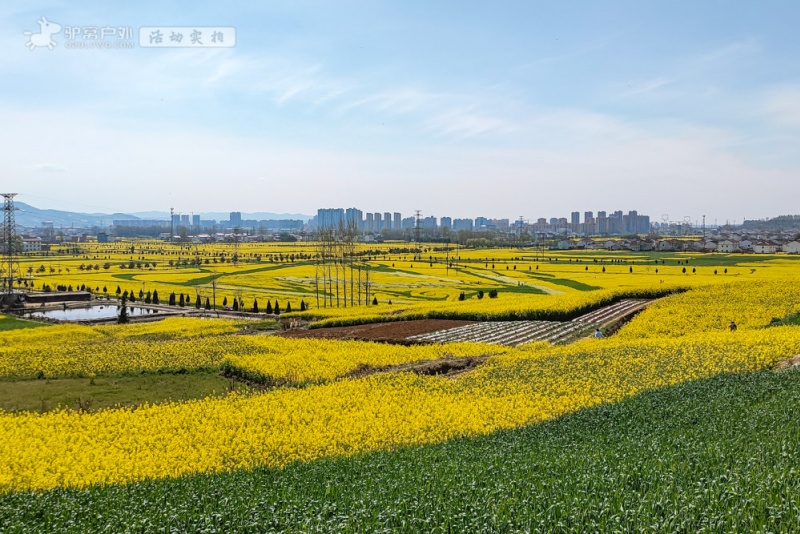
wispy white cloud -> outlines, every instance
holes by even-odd
[[[521,65],[520,68],[525,70],[551,64],[574,59],[597,51],[607,47],[611,43],[618,37],[626,32],[616,32],[582,45],[569,47],[561,52],[540,57]]]
[[[794,127],[800,127],[800,85],[784,86],[771,91],[766,97],[763,107],[764,114],[772,121],[783,125]]]
[[[475,107],[464,109],[451,109],[436,115],[426,121],[426,129],[439,136],[451,136],[463,139],[490,133],[503,134],[512,133],[520,129],[520,125],[510,120],[481,113]]]
[[[297,102],[310,106],[316,106],[342,96],[352,88],[353,84],[334,76],[326,74],[322,65],[291,58],[264,54],[257,56],[239,55],[223,58],[214,67],[212,75],[207,78],[206,84],[218,92],[263,95],[269,97],[276,106],[282,106],[290,102]]]
[[[725,63],[739,60],[745,56],[752,56],[761,53],[764,49],[763,45],[756,39],[752,37],[728,43],[703,51],[692,57],[687,59],[687,63],[701,66],[705,66],[716,63]]]
[[[32,189],[34,183],[51,198],[69,198],[75,187],[114,178],[115,198],[123,198],[127,210],[151,208],[172,193],[176,207],[184,211],[219,211],[220,205],[244,211],[279,210],[290,204],[293,210],[310,213],[321,205],[353,205],[371,209],[421,210],[435,215],[472,216],[490,211],[483,195],[449,197],[452,190],[485,191],[489,182],[497,191],[513,191],[489,216],[562,214],[572,209],[637,209],[646,213],[706,214],[732,218],[740,214],[768,216],[776,210],[788,211],[800,190],[791,168],[784,171],[759,166],[737,151],[728,149],[726,132],[657,121],[633,123],[604,114],[573,110],[527,115],[509,125],[482,117],[479,110],[467,108],[436,125],[455,138],[517,128],[510,137],[521,137],[517,144],[430,143],[420,150],[344,150],[308,146],[301,148],[273,139],[198,132],[186,133],[127,131],[87,122],[79,129],[72,127],[81,117],[73,112],[47,113],[53,124],[43,135],[36,127],[38,117],[0,107],[0,120],[20,125],[13,131],[0,132],[0,143],[8,148],[0,155],[0,173],[14,176],[7,185],[23,193]],[[50,178],[25,162],[40,157],[45,146],[47,159],[81,177],[81,182]],[[107,191],[103,188],[82,187],[86,202],[108,206]],[[375,182],[406,185],[393,191],[391,201],[376,199]],[[221,175],[226,177],[225,188],[214,188]],[[772,194],[779,186],[786,193],[778,199]],[[552,194],[568,186],[569,195]],[[423,187],[427,194],[421,199],[418,191]]]
[[[730,127],[737,121],[748,120],[753,111],[751,104],[754,83],[742,77],[740,71],[755,68],[764,53],[764,46],[756,38],[747,38],[708,48],[699,48],[678,56],[667,57],[644,69],[645,73],[627,80],[621,79],[612,80],[599,92],[599,96],[615,106],[620,106],[621,113],[634,117],[643,115],[681,118],[706,123],[717,123]]]
[[[31,166],[30,165],[30,169],[39,172],[59,173],[66,172],[68,170],[66,166],[50,163],[39,163]]]
[[[653,78],[634,85],[629,85],[627,90],[623,91],[623,96],[628,97],[630,96],[641,95],[655,91],[670,84],[673,80],[663,76],[658,76],[660,77]]]
[[[366,110],[391,114],[405,114],[427,109],[447,99],[447,95],[435,92],[411,88],[399,89],[388,91],[377,89],[370,90],[362,87],[360,96],[342,103],[336,108],[336,112],[341,115],[349,112]]]

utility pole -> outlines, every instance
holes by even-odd
[[[234,244],[234,248],[233,261],[234,265],[238,265],[239,257],[239,235],[241,230],[239,226],[235,226],[233,230]]]
[[[420,246],[421,226],[421,210],[415,210],[415,229],[414,227],[415,235],[415,240],[418,250]]]
[[[172,243],[174,232],[174,208],[170,206],[170,229],[169,242]]]
[[[217,315],[219,317],[219,313],[216,306],[216,272],[212,277],[212,290],[213,308]]]
[[[449,245],[450,241],[449,234],[446,241],[446,276],[449,276],[450,259],[449,252]]]

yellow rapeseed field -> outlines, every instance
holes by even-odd
[[[0,332],[0,377],[23,378],[37,377],[48,378],[69,376],[73,377],[132,372],[204,368],[218,365],[235,336],[225,335],[239,330],[234,322],[225,320],[208,320],[193,318],[169,318],[158,322],[128,325],[90,326],[63,324],[43,329],[29,329]]]
[[[293,340],[277,336],[233,335],[238,329],[237,323],[227,320],[191,318],[170,318],[159,322],[95,327],[63,324],[50,327],[38,335],[31,330],[0,332],[0,378],[42,378],[79,377],[160,371],[188,370],[217,367],[224,361],[233,368],[271,381],[292,383],[321,382],[345,375],[362,365],[375,366],[391,365],[452,356],[486,356],[501,353],[504,349],[495,345],[464,343],[459,344],[406,346],[346,341],[309,339]]]
[[[540,344],[528,350],[513,350],[460,380],[418,376],[405,373],[339,381],[303,389],[282,389],[248,397],[240,396],[84,414],[64,411],[42,414],[0,415],[0,486],[2,491],[125,482],[146,478],[175,477],[190,473],[216,471],[240,467],[273,466],[402,445],[437,442],[464,435],[475,435],[551,418],[579,408],[616,400],[643,390],[722,372],[755,370],[800,350],[800,327],[780,327],[771,329],[691,335],[679,339],[617,340],[588,340],[571,346],[546,348]]]
[[[386,313],[437,315],[459,310],[487,317],[514,317],[538,311],[574,311],[629,292],[682,287],[690,290],[659,299],[615,335],[605,339],[586,339],[565,347],[538,343],[516,349],[463,344],[405,348],[360,342],[297,340],[237,335],[238,323],[180,319],[141,325],[98,327],[64,325],[41,329],[0,332],[0,377],[69,376],[221,366],[222,362],[261,376],[311,384],[301,388],[277,388],[257,394],[81,413],[64,410],[47,413],[0,413],[0,491],[74,487],[260,466],[281,466],[294,462],[408,445],[438,442],[459,436],[483,434],[552,418],[584,407],[615,401],[642,391],[726,372],[752,372],[800,352],[800,326],[765,327],[772,320],[800,311],[800,286],[792,260],[775,260],[770,264],[737,265],[726,272],[696,272],[674,265],[654,267],[614,265],[593,275],[594,263],[553,267],[548,274],[577,281],[581,269],[586,273],[582,283],[615,277],[619,285],[588,291],[550,282],[551,293],[506,292],[496,299],[394,304]],[[382,374],[357,379],[341,378],[360,364],[383,365],[443,357],[492,354],[485,364],[458,378],[418,376],[410,373]],[[506,252],[509,269],[498,275],[480,271],[479,276],[530,277],[511,268],[514,256]],[[353,309],[347,314],[375,313],[371,308]],[[732,319],[740,326],[735,332],[726,329]]]
[[[612,253],[602,250],[572,251],[537,251],[530,249],[457,249],[452,245],[447,253],[441,244],[423,243],[419,255],[409,252],[416,245],[408,243],[361,244],[355,250],[360,263],[369,265],[370,300],[376,297],[380,306],[418,303],[455,302],[462,290],[471,296],[479,290],[499,289],[505,297],[512,293],[558,294],[599,289],[619,290],[639,290],[678,285],[688,287],[717,283],[735,277],[760,278],[768,273],[796,271],[796,262],[783,256],[755,258],[751,255],[705,255],[685,253]],[[240,298],[249,309],[257,298],[263,311],[267,299],[278,300],[284,309],[288,302],[296,312],[301,300],[315,309],[324,307],[325,297],[316,295],[315,243],[243,243],[236,247],[231,243],[195,244],[173,244],[149,240],[129,240],[110,244],[84,243],[57,246],[47,253],[25,253],[20,262],[25,281],[34,287],[86,287],[98,294],[116,295],[116,288],[138,295],[157,290],[163,303],[171,292],[188,295],[193,302],[198,295],[204,300],[217,296],[217,305],[221,307],[223,299]],[[347,289],[340,283],[338,299],[335,289],[328,288],[330,304],[338,308],[359,300],[358,292],[348,282]],[[357,282],[356,272],[341,268],[332,275],[342,281],[352,275]],[[366,298],[366,269],[361,269],[361,306]],[[716,259],[727,266],[713,266]]]
[[[800,278],[793,276],[771,280],[739,281],[707,287],[700,291],[691,291],[654,302],[620,331],[619,337],[633,340],[647,337],[680,336],[685,334],[725,330],[733,320],[739,329],[762,328],[774,318],[779,319],[791,314],[800,312]]]
[[[326,381],[343,376],[362,366],[376,367],[452,357],[489,356],[505,353],[507,349],[503,346],[474,343],[460,343],[406,346],[370,342],[309,339],[290,339],[274,336],[252,339],[249,344],[254,352],[243,355],[228,355],[225,359],[226,363],[250,376],[256,376],[268,382],[287,382],[295,384]]]

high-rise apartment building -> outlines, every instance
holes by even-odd
[[[340,208],[330,208],[326,209],[318,209],[317,216],[317,225],[319,229],[335,228],[333,229],[339,228],[340,224],[344,224],[345,220],[345,216],[344,209]]]
[[[473,220],[468,218],[463,219],[457,219],[453,220],[453,230],[458,231],[472,231],[474,226]]]
[[[355,208],[349,208],[345,210],[345,223],[349,229],[349,227],[355,228],[361,230],[363,226],[363,215],[362,211]]]

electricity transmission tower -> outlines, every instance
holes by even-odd
[[[16,235],[15,214],[14,198],[17,193],[2,193],[4,200],[4,223],[3,227],[4,235],[4,248],[7,278],[5,284],[9,304],[11,301],[11,296],[13,289],[14,275],[13,277],[14,267],[14,253],[16,245]]]

